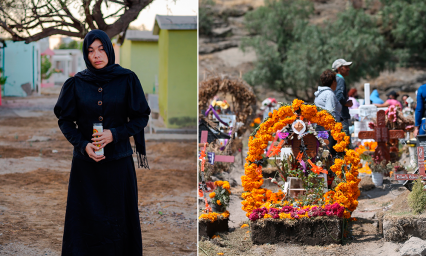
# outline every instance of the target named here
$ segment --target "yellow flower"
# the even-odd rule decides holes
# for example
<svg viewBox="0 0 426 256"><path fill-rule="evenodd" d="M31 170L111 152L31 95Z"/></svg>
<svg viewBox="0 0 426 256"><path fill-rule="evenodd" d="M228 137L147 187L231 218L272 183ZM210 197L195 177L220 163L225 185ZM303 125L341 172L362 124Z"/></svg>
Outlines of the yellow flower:
<svg viewBox="0 0 426 256"><path fill-rule="evenodd" d="M221 205L221 204L220 200L218 200L216 201L217 205Z"/></svg>
<svg viewBox="0 0 426 256"><path fill-rule="evenodd" d="M228 218L230 214L229 211L226 211L221 214L224 218Z"/></svg>
<svg viewBox="0 0 426 256"><path fill-rule="evenodd" d="M214 198L216 195L216 193L215 192L211 192L209 195L210 198Z"/></svg>
<svg viewBox="0 0 426 256"><path fill-rule="evenodd" d="M239 228L244 228L250 226L248 224L244 224Z"/></svg>
<svg viewBox="0 0 426 256"><path fill-rule="evenodd" d="M222 252L218 253L216 254L218 255L224 255L224 253L220 253Z"/></svg>

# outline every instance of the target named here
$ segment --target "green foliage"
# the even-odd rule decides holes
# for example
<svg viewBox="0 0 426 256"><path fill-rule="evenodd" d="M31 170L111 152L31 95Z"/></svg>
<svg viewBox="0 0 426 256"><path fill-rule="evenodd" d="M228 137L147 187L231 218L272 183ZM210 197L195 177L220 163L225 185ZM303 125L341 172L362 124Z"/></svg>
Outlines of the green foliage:
<svg viewBox="0 0 426 256"><path fill-rule="evenodd" d="M51 63L48 57L46 56L41 56L41 75L42 79L49 79L50 77L54 72L50 71L49 73L49 71L51 68Z"/></svg>
<svg viewBox="0 0 426 256"><path fill-rule="evenodd" d="M74 40L68 43L62 43L59 45L59 49L78 49L82 50L83 44L82 40L81 42L79 42Z"/></svg>
<svg viewBox="0 0 426 256"><path fill-rule="evenodd" d="M414 214L420 214L425 210L426 204L426 191L423 190L423 186L422 179L419 177L414 183L412 191L409 195L408 198L408 203Z"/></svg>
<svg viewBox="0 0 426 256"><path fill-rule="evenodd" d="M245 40L242 45L243 50L249 47L253 47L258 59L253 70L245 74L244 78L249 84L265 86L285 93L291 97L296 97L309 102L313 102L320 75L325 69L330 69L335 59L342 58L354 62L350 74L345 80L349 83L367 77L375 77L388 66L390 56L388 47L385 38L381 35L374 18L364 13L364 11L351 8L338 15L338 19L332 23L326 23L320 26L309 24L309 17L313 12L313 6L310 1L302 0L293 1L289 0L278 1L274 0L266 0L265 5L246 15L246 26L254 36Z"/></svg>
<svg viewBox="0 0 426 256"><path fill-rule="evenodd" d="M5 84L7 80L7 76L1 76L0 79L0 85L4 85ZM0 69L0 73L3 73L3 69L1 67Z"/></svg>
<svg viewBox="0 0 426 256"><path fill-rule="evenodd" d="M200 0L199 5L199 34L202 35L211 35L211 33L213 25L213 13L211 8L216 4L213 0Z"/></svg>
<svg viewBox="0 0 426 256"><path fill-rule="evenodd" d="M229 204L230 200L230 195L228 191L222 187L221 186L217 186L215 190L213 191L215 194L216 195L212 198L211 203L223 208L224 210L225 211ZM220 201L221 205L219 206L217 203L218 199Z"/></svg>
<svg viewBox="0 0 426 256"><path fill-rule="evenodd" d="M381 0L383 7L381 11L381 14L383 22L383 30L392 46L394 53L398 58L401 65L405 66L409 64L407 63L420 62L426 63L426 2L423 0Z"/></svg>

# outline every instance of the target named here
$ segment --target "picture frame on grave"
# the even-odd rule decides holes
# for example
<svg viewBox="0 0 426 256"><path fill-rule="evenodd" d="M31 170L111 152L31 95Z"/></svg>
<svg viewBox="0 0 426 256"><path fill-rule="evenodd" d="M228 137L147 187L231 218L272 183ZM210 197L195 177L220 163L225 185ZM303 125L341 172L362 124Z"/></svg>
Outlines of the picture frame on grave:
<svg viewBox="0 0 426 256"><path fill-rule="evenodd" d="M318 149L320 145L318 139L312 134L307 134L302 138L305 146L307 147L306 152L306 153L309 157L313 159L317 156L318 152ZM300 152L301 140L300 140L296 138L298 137L294 136L290 143L292 147L293 154L297 156Z"/></svg>
<svg viewBox="0 0 426 256"><path fill-rule="evenodd" d="M417 135L417 146L419 147L423 147L424 151L422 152L426 152L425 149L426 151L426 135ZM425 153L424 160L426 160L426 155Z"/></svg>

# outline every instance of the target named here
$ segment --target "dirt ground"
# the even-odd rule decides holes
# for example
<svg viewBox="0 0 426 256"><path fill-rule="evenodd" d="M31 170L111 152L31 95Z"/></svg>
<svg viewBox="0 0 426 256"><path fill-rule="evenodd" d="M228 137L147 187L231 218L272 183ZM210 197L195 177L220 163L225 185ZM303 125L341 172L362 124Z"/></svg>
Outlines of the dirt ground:
<svg viewBox="0 0 426 256"><path fill-rule="evenodd" d="M68 185L73 147L64 137L57 126L57 120L52 111L57 98L57 94L52 95L34 96L23 98L3 98L3 106L0 106L0 255L60 255ZM137 169L140 219L141 223L144 255L196 255L197 248L196 195L197 180L196 175L196 135L192 141L147 141L147 154L151 170Z"/></svg>

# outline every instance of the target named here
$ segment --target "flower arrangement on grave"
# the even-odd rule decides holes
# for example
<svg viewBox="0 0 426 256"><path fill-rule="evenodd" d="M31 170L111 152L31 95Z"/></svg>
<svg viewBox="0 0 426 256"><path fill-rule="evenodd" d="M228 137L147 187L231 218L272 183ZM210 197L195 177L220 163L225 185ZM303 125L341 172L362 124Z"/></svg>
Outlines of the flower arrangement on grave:
<svg viewBox="0 0 426 256"><path fill-rule="evenodd" d="M243 209L251 220L273 218L288 219L309 218L319 216L335 216L349 218L358 205L358 198L360 194L358 187L360 181L357 177L360 160L359 155L353 150L347 149L349 138L342 130L342 124L336 121L329 112L314 105L306 104L301 100L295 99L291 105L282 104L278 110L274 110L253 132L249 138L249 149L245 165L245 175L241 177L243 186L245 191L242 195ZM281 189L277 192L273 192L269 189L261 188L264 182L262 171L262 163L274 157L278 175L272 181ZM303 193L292 196L285 192L285 181L294 179L300 181L303 186ZM327 148L329 133L337 141L333 148L338 154L332 157ZM293 153L278 161L276 156L280 154L282 147L290 147ZM324 174L334 177L334 187L330 184L325 185ZM321 132L316 131L315 126L322 126L327 131ZM264 152L270 141L273 141L266 154ZM328 186L332 189L326 192Z"/></svg>
<svg viewBox="0 0 426 256"><path fill-rule="evenodd" d="M260 117L256 117L250 125L252 127L256 129L260 124L261 123L261 119Z"/></svg>
<svg viewBox="0 0 426 256"><path fill-rule="evenodd" d="M371 170L369 166L369 161L371 160L376 148L377 148L377 142L371 142L367 141L362 144L364 145L360 145L356 148L355 149L356 153L358 153L360 157L360 159L364 161L363 167L358 170L359 173L371 174L372 171Z"/></svg>
<svg viewBox="0 0 426 256"><path fill-rule="evenodd" d="M224 212L229 204L231 191L230 190L230 185L228 181L215 181L214 183L216 187L214 191L209 194L209 196L211 199L212 204L214 205L216 209L220 209L219 212Z"/></svg>
<svg viewBox="0 0 426 256"><path fill-rule="evenodd" d="M229 203L229 196L231 193L230 189L230 185L228 181L216 181L215 184L217 187L213 192L209 194L209 197L214 200L213 204L218 205L223 205L224 207L222 212L213 212L205 196L205 209L201 211L205 212L199 215L199 220L208 220L212 222L219 220L225 219L229 218L229 213L226 209L226 207ZM206 144L202 150L201 150L199 159L201 160L200 163L201 176L204 180L204 167L206 159ZM206 191L202 191L202 197Z"/></svg>
<svg viewBox="0 0 426 256"><path fill-rule="evenodd" d="M403 164L398 161L394 163L390 163L390 161L386 166L386 168L390 171L390 175L391 177L396 173L407 173L407 170ZM404 163L405 165L405 162Z"/></svg>
<svg viewBox="0 0 426 256"><path fill-rule="evenodd" d="M367 161L370 169L371 169L372 172L377 173L383 173L381 174L387 173L389 172L388 165L386 161L386 160L379 161L378 158L376 158L372 157L371 159Z"/></svg>
<svg viewBox="0 0 426 256"><path fill-rule="evenodd" d="M392 105L385 111L386 115L386 127L391 130L403 130L408 132L414 130L414 119L411 117L406 117L404 116L402 111ZM377 123L373 122L369 122L369 128L374 129Z"/></svg>

